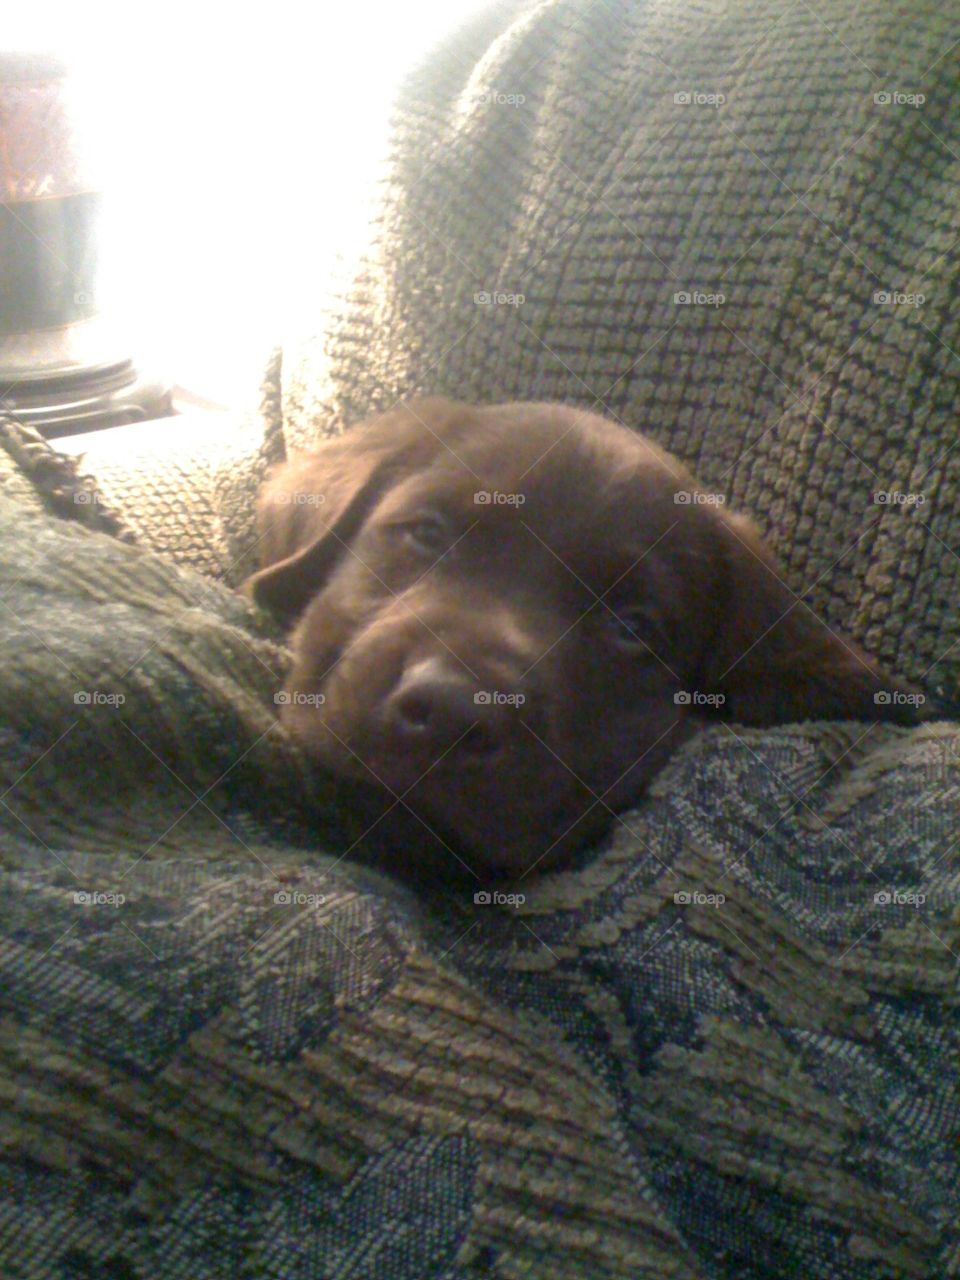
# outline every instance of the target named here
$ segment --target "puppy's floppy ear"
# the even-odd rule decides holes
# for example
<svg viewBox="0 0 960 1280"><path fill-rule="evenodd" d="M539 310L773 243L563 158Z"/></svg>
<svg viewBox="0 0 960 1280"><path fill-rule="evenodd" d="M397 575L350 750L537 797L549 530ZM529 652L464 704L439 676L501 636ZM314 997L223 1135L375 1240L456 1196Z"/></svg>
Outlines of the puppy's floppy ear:
<svg viewBox="0 0 960 1280"><path fill-rule="evenodd" d="M441 435L455 418L459 405L438 398L413 402L348 430L344 435L321 446L314 452L281 465L270 477L257 507L262 569L243 585L259 605L278 615L285 623L292 623L324 584L380 498L398 478L427 463L438 452Z"/></svg>
<svg viewBox="0 0 960 1280"><path fill-rule="evenodd" d="M274 613L285 622L292 622L330 574L361 525L381 490L375 479L379 464L375 455L354 457L349 467L341 465L338 483L331 483L323 449L317 455L282 466L269 481L259 505L258 518L265 567L248 579L245 586L258 605Z"/></svg>
<svg viewBox="0 0 960 1280"><path fill-rule="evenodd" d="M857 644L829 628L788 587L775 560L750 519L723 511L719 515L725 567L725 600L720 604L716 631L702 677L702 689L725 697L718 714L724 719L751 725L764 726L810 719L865 719L915 723L924 716L915 700L918 691L908 683L893 681Z"/></svg>

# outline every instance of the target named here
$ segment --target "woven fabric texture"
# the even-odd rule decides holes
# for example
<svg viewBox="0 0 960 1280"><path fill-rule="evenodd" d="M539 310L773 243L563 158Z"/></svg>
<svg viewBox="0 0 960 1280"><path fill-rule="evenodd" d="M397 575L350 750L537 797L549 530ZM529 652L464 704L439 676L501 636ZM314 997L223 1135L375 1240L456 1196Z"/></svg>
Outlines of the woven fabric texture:
<svg viewBox="0 0 960 1280"><path fill-rule="evenodd" d="M138 544L54 515L18 442L0 450L0 1272L13 1280L939 1280L960 1277L958 958L960 951L960 733L956 725L801 724L770 732L717 727L685 747L602 845L573 869L526 880L499 903L488 886L408 883L417 847L396 847L396 875L357 864L333 820L343 799L277 732L274 701L289 656L270 622L219 581L249 548L252 489L282 444L297 449L417 390L471 399L556 398L604 408L672 448L769 531L797 589L901 672L948 686L958 652L954 264L958 124L949 106L958 57L947 11L920 4L906 21L878 3L603 4L514 1L476 17L404 89L378 238L333 326L274 357L246 465L175 464L199 482L209 546L189 519L189 492L165 542L162 491L136 463L89 467ZM923 495L925 503L875 503L876 491ZM926 296L923 304L873 302L882 291ZM926 96L923 106L873 100L885 92Z"/></svg>
<svg viewBox="0 0 960 1280"><path fill-rule="evenodd" d="M912 7L910 21L889 4L834 0L826 8L780 0L662 5L566 0L498 6L451 43L407 84L395 121L393 162L376 243L336 324L286 351L283 374L284 424L296 448L417 391L470 400L557 399L609 412L678 454L708 488L755 517L776 548L792 584L818 612L903 674L956 689L960 670L960 560L957 541L960 312L956 306L960 121L955 109L960 53L952 12L926 0ZM922 502L875 502L877 493L921 497Z"/></svg>
<svg viewBox="0 0 960 1280"><path fill-rule="evenodd" d="M0 1088L5 1097L0 1185L0 1274L12 1277L375 1277L391 1280L481 1277L943 1277L958 1274L956 982L960 738L955 727L800 726L773 732L715 730L680 753L647 801L583 867L520 885L523 901L476 901L473 890L438 884L426 895L350 862L306 820L323 787L274 731L271 696L285 657L241 598L168 560L0 497L3 698Z"/></svg>

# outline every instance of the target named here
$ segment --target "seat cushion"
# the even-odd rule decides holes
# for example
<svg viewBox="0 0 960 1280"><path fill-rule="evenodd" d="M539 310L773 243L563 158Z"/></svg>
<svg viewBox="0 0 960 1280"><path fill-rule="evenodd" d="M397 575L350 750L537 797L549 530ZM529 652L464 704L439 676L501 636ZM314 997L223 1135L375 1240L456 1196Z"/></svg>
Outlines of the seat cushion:
<svg viewBox="0 0 960 1280"><path fill-rule="evenodd" d="M618 819L613 836L572 869L503 889L438 876L413 888L417 842L395 847L372 869L330 822L342 797L276 733L273 698L287 654L241 596L168 558L47 514L0 493L0 992L0 1128L0 1271L9 1276L318 1277L636 1277L947 1276L960 1244L955 1162L957 1075L956 973L960 740L956 726L799 725L768 732L715 729L680 752L641 808Z"/></svg>

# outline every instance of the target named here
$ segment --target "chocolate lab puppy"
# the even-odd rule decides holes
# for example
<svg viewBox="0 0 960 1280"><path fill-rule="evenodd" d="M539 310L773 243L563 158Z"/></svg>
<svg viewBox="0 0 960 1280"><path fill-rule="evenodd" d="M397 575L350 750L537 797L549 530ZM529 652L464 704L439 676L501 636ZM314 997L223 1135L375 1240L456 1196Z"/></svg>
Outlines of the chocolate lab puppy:
<svg viewBox="0 0 960 1280"><path fill-rule="evenodd" d="M397 407L277 470L266 486L259 511L263 569L250 580L255 599L291 624L294 659L280 717L290 733L326 768L397 798L445 841L485 868L517 874L554 864L631 804L672 750L709 716L754 726L814 718L916 720L916 694L894 684L854 643L834 633L787 587L753 525L701 490L681 464L650 441L601 416L558 404L517 403L477 408L433 397Z"/></svg>

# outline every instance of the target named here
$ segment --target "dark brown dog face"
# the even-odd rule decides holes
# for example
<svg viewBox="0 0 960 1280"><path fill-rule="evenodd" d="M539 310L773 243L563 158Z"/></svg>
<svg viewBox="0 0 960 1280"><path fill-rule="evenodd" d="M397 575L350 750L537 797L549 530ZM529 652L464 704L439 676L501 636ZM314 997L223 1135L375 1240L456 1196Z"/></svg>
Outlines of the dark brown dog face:
<svg viewBox="0 0 960 1280"><path fill-rule="evenodd" d="M477 865L518 873L546 867L609 824L684 737L711 715L756 726L807 718L915 719L908 687L901 695L857 646L834 635L787 589L752 525L703 493L680 463L637 434L596 415L555 404L513 404L479 409L432 398L398 408L278 471L267 487L260 510L264 569L251 580L256 600L296 624L292 640L295 659L281 716L286 727L319 761L340 775L368 782L394 796Z"/></svg>

